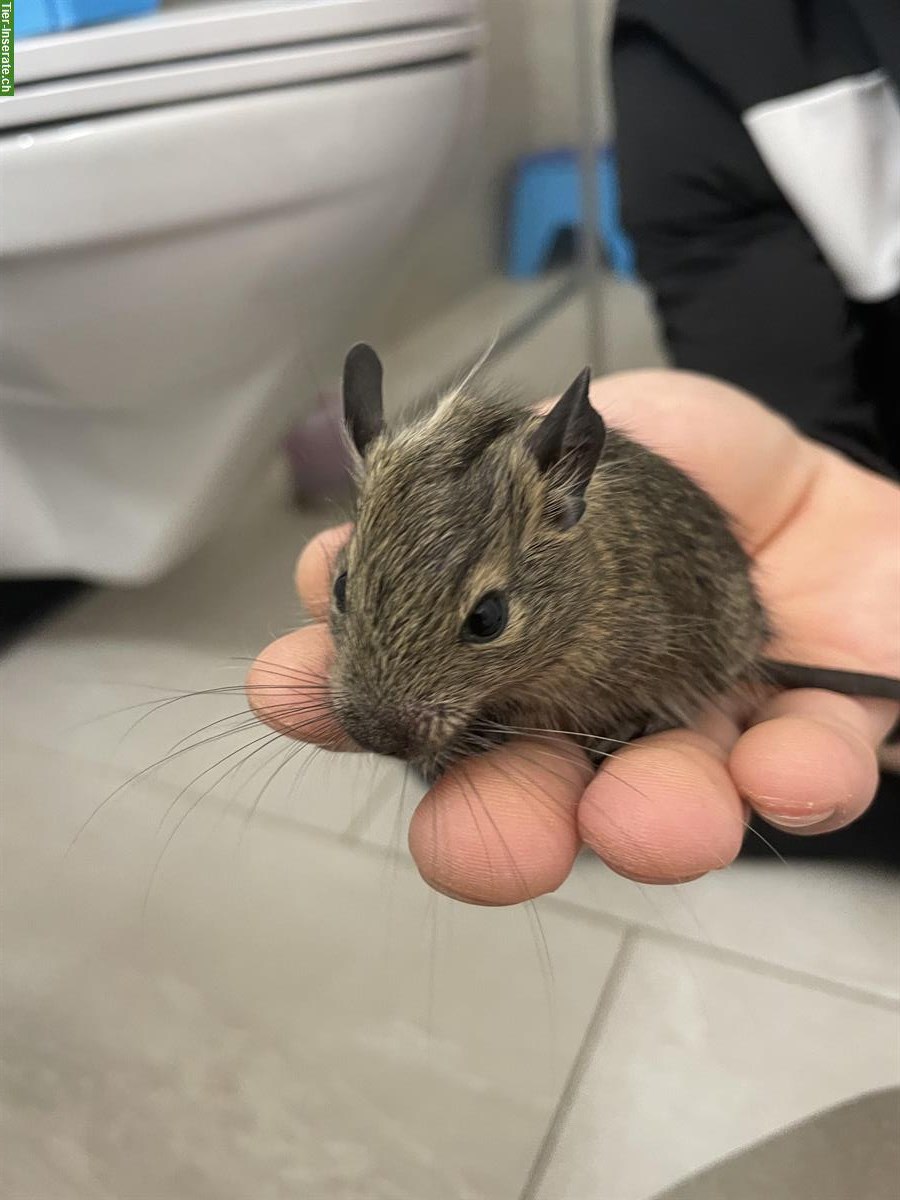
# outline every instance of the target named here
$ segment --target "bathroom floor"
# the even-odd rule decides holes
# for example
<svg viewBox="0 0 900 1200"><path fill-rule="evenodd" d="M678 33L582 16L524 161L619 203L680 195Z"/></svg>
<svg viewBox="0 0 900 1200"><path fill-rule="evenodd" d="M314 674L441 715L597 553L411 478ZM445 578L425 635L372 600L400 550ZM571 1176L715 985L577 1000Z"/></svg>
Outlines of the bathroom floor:
<svg viewBox="0 0 900 1200"><path fill-rule="evenodd" d="M307 537L337 512L301 513L290 507L280 469L214 541L166 580L142 590L89 592L11 649L2 660L2 1029L0 1194L20 1200L644 1200L730 1153L822 1108L900 1081L900 907L895 874L840 866L752 860L680 889L640 888L585 857L557 895L524 909L482 911L428 892L407 858L404 827L414 800L394 765L306 752L246 723L240 684L249 656L301 618L291 587L291 565ZM584 356L581 311L573 300L499 358L497 369L537 394L558 389ZM385 357L388 373L411 390L458 363L485 338L487 299L474 301ZM616 285L608 306L615 368L659 361L641 293ZM435 358L449 344L457 357Z"/></svg>

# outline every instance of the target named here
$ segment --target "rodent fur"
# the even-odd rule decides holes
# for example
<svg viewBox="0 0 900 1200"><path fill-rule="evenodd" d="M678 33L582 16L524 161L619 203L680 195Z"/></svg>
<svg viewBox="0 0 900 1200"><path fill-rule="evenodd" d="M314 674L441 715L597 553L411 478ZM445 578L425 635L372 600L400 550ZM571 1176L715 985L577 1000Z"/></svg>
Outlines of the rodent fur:
<svg viewBox="0 0 900 1200"><path fill-rule="evenodd" d="M381 371L373 351L361 346L350 353L345 370L345 409L360 463L354 531L334 566L335 577L346 571L345 613L332 601L331 625L336 651L330 686L338 716L351 736L365 748L406 758L431 779L456 758L484 750L513 730L561 731L586 735L597 754L639 734L689 722L704 703L742 682L762 679L761 654L771 628L750 574L750 563L721 508L677 467L620 433L605 428L588 401L588 372L584 372L546 417L501 396L458 390L443 398L432 412L389 434L382 428L380 403ZM496 641L473 646L460 638L461 624L482 595L495 589L509 597L509 625Z"/></svg>

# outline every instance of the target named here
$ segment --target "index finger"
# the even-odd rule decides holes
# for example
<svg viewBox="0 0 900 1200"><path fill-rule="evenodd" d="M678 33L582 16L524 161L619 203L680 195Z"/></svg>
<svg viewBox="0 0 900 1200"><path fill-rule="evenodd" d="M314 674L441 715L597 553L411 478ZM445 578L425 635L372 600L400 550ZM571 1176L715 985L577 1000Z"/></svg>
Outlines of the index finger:
<svg viewBox="0 0 900 1200"><path fill-rule="evenodd" d="M312 539L300 554L295 569L295 585L304 606L313 618L320 620L327 616L330 602L331 576L336 556L349 539L353 526L350 522L326 529Z"/></svg>

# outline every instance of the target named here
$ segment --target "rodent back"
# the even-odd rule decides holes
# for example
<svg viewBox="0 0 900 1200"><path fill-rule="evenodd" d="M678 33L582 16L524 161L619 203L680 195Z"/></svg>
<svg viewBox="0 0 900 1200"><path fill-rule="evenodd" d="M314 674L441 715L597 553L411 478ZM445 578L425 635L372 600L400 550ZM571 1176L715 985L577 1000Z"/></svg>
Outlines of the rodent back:
<svg viewBox="0 0 900 1200"><path fill-rule="evenodd" d="M678 689L677 673L706 693L745 675L756 661L769 634L768 622L752 580L751 564L722 509L688 476L665 459L623 435L610 430L589 494L585 522L593 544L593 554L604 576L598 583L598 596L602 597L604 630L615 630L621 644L615 674L642 691L640 675L649 673L651 685Z"/></svg>

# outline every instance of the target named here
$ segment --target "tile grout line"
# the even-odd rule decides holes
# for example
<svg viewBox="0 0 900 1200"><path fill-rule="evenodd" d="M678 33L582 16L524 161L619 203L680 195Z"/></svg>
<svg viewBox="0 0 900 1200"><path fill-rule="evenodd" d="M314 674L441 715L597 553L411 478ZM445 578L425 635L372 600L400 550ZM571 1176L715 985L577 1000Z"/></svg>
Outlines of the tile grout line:
<svg viewBox="0 0 900 1200"><path fill-rule="evenodd" d="M641 927L641 932L647 939L666 945L676 945L697 953L702 957L722 962L785 982L841 998L848 999L887 1011L900 1013L900 998L866 990L865 988L776 963L723 946L718 946L651 927Z"/></svg>
<svg viewBox="0 0 900 1200"><path fill-rule="evenodd" d="M641 935L636 926L628 925L624 929L623 936L604 984L554 1111L531 1165L527 1178L519 1196L519 1200L537 1200L539 1187L558 1148L564 1126L571 1112L592 1055L600 1039L609 1014L620 993L626 971L631 962Z"/></svg>
<svg viewBox="0 0 900 1200"><path fill-rule="evenodd" d="M900 998L803 970L783 965L760 957L684 934L678 934L632 918L618 917L613 914L591 909L572 901L557 898L551 895L547 897L547 905L557 912L604 926L612 922L636 931L649 940L666 945L672 945L697 953L703 957L723 962L787 982L892 1011L900 1010Z"/></svg>

